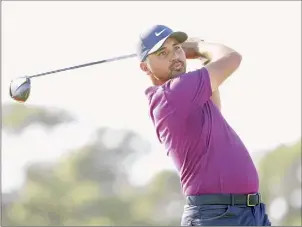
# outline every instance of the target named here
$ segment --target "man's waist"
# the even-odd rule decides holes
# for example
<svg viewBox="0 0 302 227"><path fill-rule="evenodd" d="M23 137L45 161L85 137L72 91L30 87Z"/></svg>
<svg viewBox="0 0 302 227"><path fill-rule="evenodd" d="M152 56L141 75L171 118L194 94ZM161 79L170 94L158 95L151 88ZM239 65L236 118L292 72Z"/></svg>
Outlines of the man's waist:
<svg viewBox="0 0 302 227"><path fill-rule="evenodd" d="M186 204L189 205L197 206L208 205L238 205L255 206L260 204L261 202L261 194L259 193L254 193L252 194L207 194L201 195L187 196L186 199Z"/></svg>
<svg viewBox="0 0 302 227"><path fill-rule="evenodd" d="M246 175L244 176L240 173L237 175L227 177L219 178L220 174L211 174L207 170L207 175L201 174L198 176L192 176L189 178L181 178L181 183L185 196L195 195L214 194L244 194L258 192L259 190L259 181L257 173L251 174L247 177Z"/></svg>

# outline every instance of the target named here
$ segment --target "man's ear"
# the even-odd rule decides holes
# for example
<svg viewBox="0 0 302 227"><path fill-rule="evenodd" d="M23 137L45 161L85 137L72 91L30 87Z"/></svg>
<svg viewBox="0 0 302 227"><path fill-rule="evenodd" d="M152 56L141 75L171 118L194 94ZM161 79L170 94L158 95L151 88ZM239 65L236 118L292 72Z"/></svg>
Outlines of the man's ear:
<svg viewBox="0 0 302 227"><path fill-rule="evenodd" d="M140 65L141 70L145 72L146 74L150 74L150 71L146 62L141 62Z"/></svg>

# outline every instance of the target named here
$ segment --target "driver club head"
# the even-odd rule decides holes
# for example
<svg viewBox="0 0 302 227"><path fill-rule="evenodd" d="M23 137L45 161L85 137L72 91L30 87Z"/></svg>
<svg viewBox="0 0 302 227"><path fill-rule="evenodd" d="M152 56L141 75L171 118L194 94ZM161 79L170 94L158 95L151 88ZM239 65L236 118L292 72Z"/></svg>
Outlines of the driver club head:
<svg viewBox="0 0 302 227"><path fill-rule="evenodd" d="M28 98L30 94L31 84L30 78L26 77L20 77L22 78L17 78L11 81L10 85L10 89L9 91L11 98L18 102L24 103Z"/></svg>

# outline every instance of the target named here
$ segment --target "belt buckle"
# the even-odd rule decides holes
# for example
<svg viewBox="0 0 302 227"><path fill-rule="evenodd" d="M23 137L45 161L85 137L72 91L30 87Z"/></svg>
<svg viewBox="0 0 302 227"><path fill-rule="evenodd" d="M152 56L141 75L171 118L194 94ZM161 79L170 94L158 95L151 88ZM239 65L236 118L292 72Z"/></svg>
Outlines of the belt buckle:
<svg viewBox="0 0 302 227"><path fill-rule="evenodd" d="M259 193L256 193L252 194L248 194L247 197L247 206L249 207L253 207L257 205L257 204L251 204L250 201L250 197L253 196L257 196L258 195L258 205L261 201L261 198Z"/></svg>

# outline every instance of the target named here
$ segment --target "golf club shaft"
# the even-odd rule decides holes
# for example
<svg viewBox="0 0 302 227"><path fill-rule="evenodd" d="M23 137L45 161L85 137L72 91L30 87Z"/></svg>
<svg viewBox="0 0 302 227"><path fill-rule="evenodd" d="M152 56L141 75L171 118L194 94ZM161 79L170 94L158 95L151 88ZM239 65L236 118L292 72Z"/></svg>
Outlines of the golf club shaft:
<svg viewBox="0 0 302 227"><path fill-rule="evenodd" d="M93 65L100 64L102 63L115 61L124 59L134 57L137 55L135 54L128 54L130 55L125 55L108 59L103 60L89 63L84 64L70 67L65 68L51 71L34 75L28 76L25 77L30 78L42 76L50 74L58 73L59 72L71 70L73 69L85 67Z"/></svg>

